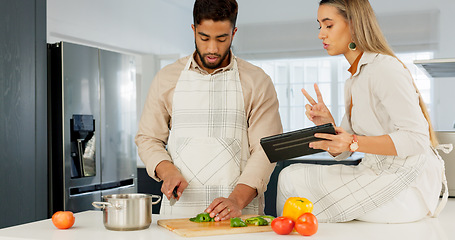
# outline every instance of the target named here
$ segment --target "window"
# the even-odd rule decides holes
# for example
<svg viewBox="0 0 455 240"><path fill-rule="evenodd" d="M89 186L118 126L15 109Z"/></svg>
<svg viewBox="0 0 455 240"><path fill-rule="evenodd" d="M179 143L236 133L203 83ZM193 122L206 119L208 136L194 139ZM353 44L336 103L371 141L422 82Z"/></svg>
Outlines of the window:
<svg viewBox="0 0 455 240"><path fill-rule="evenodd" d="M347 70L350 65L343 56L328 57L293 59L267 60L256 60L250 62L260 67L271 77L276 89L280 105L279 109L283 126L285 132L315 125L306 118L304 107L307 101L301 92L302 87L306 89L315 100L316 98L314 91L313 84L317 83L321 91L325 103L332 113L332 114L338 126L340 123L345 111L344 100L344 81L351 76ZM397 56L409 69L431 114L432 101L431 97L432 83L428 77L413 64L413 60L418 60L429 59L433 57L433 52L421 52L417 53L411 53L397 54Z"/></svg>

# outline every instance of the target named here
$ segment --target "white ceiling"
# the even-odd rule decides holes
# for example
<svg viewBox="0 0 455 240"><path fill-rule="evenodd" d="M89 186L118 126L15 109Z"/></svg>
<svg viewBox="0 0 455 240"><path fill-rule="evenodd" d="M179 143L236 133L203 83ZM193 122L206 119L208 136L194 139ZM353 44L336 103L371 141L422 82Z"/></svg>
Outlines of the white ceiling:
<svg viewBox="0 0 455 240"><path fill-rule="evenodd" d="M194 0L54 0L47 0L48 36L48 42L54 42L62 40L116 50L140 54L185 54L193 51L194 47L193 35L190 26L192 22L192 11ZM282 22L291 22L315 19L319 0L238 0L239 6L238 26L240 35L243 26ZM373 7L378 15L403 11L417 11L433 7L435 2L448 0L435 0L431 1L423 0L370 0Z"/></svg>

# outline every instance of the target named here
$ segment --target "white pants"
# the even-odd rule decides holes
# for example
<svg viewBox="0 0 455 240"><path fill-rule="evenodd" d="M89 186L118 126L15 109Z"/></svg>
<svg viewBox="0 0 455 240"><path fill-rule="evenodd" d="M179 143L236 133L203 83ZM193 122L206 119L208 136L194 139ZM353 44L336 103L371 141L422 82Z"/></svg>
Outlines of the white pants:
<svg viewBox="0 0 455 240"><path fill-rule="evenodd" d="M419 191L413 187L408 187L397 195L390 201L375 209L370 211L359 217L355 220L378 223L401 223L418 221L424 218L428 215L429 211ZM300 176L296 175L280 174L278 182L277 193L277 215L282 216L283 206L288 197L305 197L306 193L302 192L296 192L294 187L291 186L294 184L298 184Z"/></svg>

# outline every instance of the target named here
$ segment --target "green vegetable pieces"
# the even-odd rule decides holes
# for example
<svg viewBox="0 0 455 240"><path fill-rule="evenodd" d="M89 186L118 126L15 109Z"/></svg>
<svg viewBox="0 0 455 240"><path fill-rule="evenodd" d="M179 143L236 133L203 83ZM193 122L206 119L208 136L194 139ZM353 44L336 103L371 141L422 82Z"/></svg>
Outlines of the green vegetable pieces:
<svg viewBox="0 0 455 240"><path fill-rule="evenodd" d="M266 216L260 216L247 218L244 222L240 217L232 218L230 220L230 226L233 227L246 227L247 225L266 226L275 218L272 216L264 215Z"/></svg>
<svg viewBox="0 0 455 240"><path fill-rule="evenodd" d="M269 222L270 224L275 218L275 217L268 215L261 215L263 216L258 216L262 218L263 218Z"/></svg>
<svg viewBox="0 0 455 240"><path fill-rule="evenodd" d="M198 216L189 219L190 221L195 222L214 222L214 220L215 219L211 218L209 213L204 212L197 215Z"/></svg>
<svg viewBox="0 0 455 240"><path fill-rule="evenodd" d="M245 222L246 224L251 225L262 226L266 226L268 225L268 221L261 217L252 217L245 220Z"/></svg>
<svg viewBox="0 0 455 240"><path fill-rule="evenodd" d="M230 221L230 226L233 227L246 227L247 225L241 218L237 217L233 218L231 218Z"/></svg>
<svg viewBox="0 0 455 240"><path fill-rule="evenodd" d="M245 223L249 225L263 226L267 226L269 223L270 222L266 219L269 219L271 223L271 221L275 218L272 216L259 216L257 217L252 217L245 220Z"/></svg>

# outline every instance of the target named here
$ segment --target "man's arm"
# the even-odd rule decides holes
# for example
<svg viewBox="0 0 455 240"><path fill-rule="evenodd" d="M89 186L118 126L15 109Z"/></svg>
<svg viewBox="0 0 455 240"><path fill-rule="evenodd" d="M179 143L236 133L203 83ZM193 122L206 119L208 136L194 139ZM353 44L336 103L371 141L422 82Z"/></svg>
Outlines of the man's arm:
<svg viewBox="0 0 455 240"><path fill-rule="evenodd" d="M282 133L282 128L280 116L278 110L279 106L275 89L271 79L264 73L261 81L252 86L250 101L250 108L248 113L248 137L251 154L247 162L239 179L238 184L244 184L256 189L258 195L262 195L266 191L270 176L274 169L276 164L271 164L260 144L260 139L264 137Z"/></svg>
<svg viewBox="0 0 455 240"><path fill-rule="evenodd" d="M138 131L135 138L135 142L138 148L138 153L140 158L145 164L148 174L157 181L162 180L155 175L155 168L160 162L166 160L172 162L171 158L165 148L169 134L169 128L170 114L164 102L165 101L165 97L162 92L163 87L160 81L160 71L152 82L144 106L138 127Z"/></svg>

